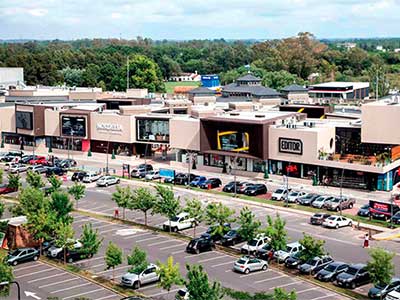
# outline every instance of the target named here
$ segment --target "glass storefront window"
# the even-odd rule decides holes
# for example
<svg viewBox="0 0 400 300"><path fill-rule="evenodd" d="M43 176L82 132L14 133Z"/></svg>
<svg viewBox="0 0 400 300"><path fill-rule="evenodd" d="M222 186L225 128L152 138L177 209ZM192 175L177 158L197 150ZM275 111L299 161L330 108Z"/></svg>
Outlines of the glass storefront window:
<svg viewBox="0 0 400 300"><path fill-rule="evenodd" d="M210 160L209 164L210 166L223 167L224 163L224 156L218 155L210 155Z"/></svg>
<svg viewBox="0 0 400 300"><path fill-rule="evenodd" d="M70 150L77 151L82 151L82 141L79 139L75 139L59 137L52 137L51 140L52 148L56 149L67 150L68 150L68 145L70 145ZM49 147L49 145L46 146Z"/></svg>
<svg viewBox="0 0 400 300"><path fill-rule="evenodd" d="M137 139L140 141L149 141L158 142L163 143L161 142L168 143L169 141L169 120L151 119L137 119Z"/></svg>
<svg viewBox="0 0 400 300"><path fill-rule="evenodd" d="M265 165L264 161L260 160L256 160L254 161L253 162L253 172L257 172L261 173L265 172Z"/></svg>

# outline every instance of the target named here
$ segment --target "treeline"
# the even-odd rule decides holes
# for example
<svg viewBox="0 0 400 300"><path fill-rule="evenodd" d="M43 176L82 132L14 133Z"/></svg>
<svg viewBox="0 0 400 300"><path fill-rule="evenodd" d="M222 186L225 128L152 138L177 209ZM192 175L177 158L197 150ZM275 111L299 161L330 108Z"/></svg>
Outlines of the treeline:
<svg viewBox="0 0 400 300"><path fill-rule="evenodd" d="M398 76L400 72L400 54L392 52L371 52L358 47L349 50L338 48L336 44L319 42L311 33L300 33L295 37L261 42L213 40L169 41L155 41L140 37L133 40L105 39L66 41L55 41L0 44L0 67L24 66L27 85L41 84L46 85L56 85L65 83L70 86L97 86L109 90L124 90L126 86L126 71L127 59L129 55L130 87L147 87L151 91L164 91L163 81L175 73L196 71L201 74L220 74L223 84L232 82L235 78L251 69L255 73L263 78L264 85L279 89L284 85L296 82L303 84L311 79L314 83L329 80L353 81L370 79L372 90L378 75L383 94L390 88L400 87Z"/></svg>

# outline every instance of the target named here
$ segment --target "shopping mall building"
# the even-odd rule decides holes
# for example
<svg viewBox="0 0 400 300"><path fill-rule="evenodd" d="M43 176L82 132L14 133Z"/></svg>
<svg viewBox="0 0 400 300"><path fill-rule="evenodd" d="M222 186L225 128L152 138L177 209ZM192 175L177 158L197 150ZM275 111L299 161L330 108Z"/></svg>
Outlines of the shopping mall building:
<svg viewBox="0 0 400 300"><path fill-rule="evenodd" d="M192 105L190 101L170 100L158 104L138 105L122 105L117 109L109 110L106 103L90 101L53 103L49 101L44 103L1 103L0 108L0 123L2 142L6 149L22 149L32 152L32 145L39 152L66 153L70 151L98 153L112 153L123 156L139 155L154 156L174 153L172 166L187 165L188 157L195 160L196 165L210 171L225 172L279 174L317 181L330 185L372 190L391 190L394 184L399 182L400 134L396 126L400 116L400 104L389 101L374 102L363 105L359 119L338 118L332 119L307 118L307 114L294 111L285 111L257 106L257 111L251 110L231 109L235 106Z"/></svg>

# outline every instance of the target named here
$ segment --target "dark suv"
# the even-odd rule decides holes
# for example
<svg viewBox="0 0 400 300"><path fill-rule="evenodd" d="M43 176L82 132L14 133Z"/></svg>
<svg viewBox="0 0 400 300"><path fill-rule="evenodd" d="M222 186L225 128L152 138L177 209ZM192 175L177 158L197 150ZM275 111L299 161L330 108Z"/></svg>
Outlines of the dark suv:
<svg viewBox="0 0 400 300"><path fill-rule="evenodd" d="M371 280L365 264L354 264L349 267L346 272L344 272L338 275L336 279L336 284L343 287L353 289L359 286L369 283Z"/></svg>
<svg viewBox="0 0 400 300"><path fill-rule="evenodd" d="M330 214L322 213L315 213L310 219L310 223L313 225L322 225L322 224L327 218L331 216Z"/></svg>
<svg viewBox="0 0 400 300"><path fill-rule="evenodd" d="M198 176L194 174L190 174L190 176L187 175L189 174L183 174L183 172L180 176L176 176L174 182L175 184L182 185L187 185L197 177L199 177Z"/></svg>
<svg viewBox="0 0 400 300"><path fill-rule="evenodd" d="M213 240L209 238L204 237L200 237L198 238L192 239L189 243L186 248L186 252L190 253L194 253L198 254L201 252L208 251L212 251L215 247Z"/></svg>
<svg viewBox="0 0 400 300"><path fill-rule="evenodd" d="M221 244L226 246L233 245L234 245L243 241L243 239L239 233L238 234L238 229L231 229L233 230L229 230L221 239Z"/></svg>
<svg viewBox="0 0 400 300"><path fill-rule="evenodd" d="M48 167L46 173L46 177L51 177L53 175L61 176L65 174L66 174L66 172L63 168L57 167Z"/></svg>
<svg viewBox="0 0 400 300"><path fill-rule="evenodd" d="M341 262L333 262L326 266L315 275L316 279L327 282L335 280L338 274L344 272L349 268L348 264Z"/></svg>
<svg viewBox="0 0 400 300"><path fill-rule="evenodd" d="M326 256L322 257L315 257L311 259L310 259L299 267L299 269L300 273L305 274L315 274L325 267L326 266L333 262L333 259L329 256Z"/></svg>
<svg viewBox="0 0 400 300"><path fill-rule="evenodd" d="M85 176L86 176L87 172L83 171L76 171L78 172L74 172L71 178L72 181L82 181Z"/></svg>
<svg viewBox="0 0 400 300"><path fill-rule="evenodd" d="M264 194L268 193L267 192L267 188L265 184L255 184L251 186L250 186L245 189L244 194L250 196L254 196Z"/></svg>

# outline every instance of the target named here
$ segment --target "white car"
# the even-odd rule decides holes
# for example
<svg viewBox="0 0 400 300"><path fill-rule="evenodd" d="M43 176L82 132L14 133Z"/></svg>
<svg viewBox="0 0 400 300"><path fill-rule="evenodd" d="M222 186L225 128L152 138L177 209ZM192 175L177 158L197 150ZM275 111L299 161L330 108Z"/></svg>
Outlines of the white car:
<svg viewBox="0 0 400 300"><path fill-rule="evenodd" d="M8 171L11 173L15 173L26 172L28 170L28 166L20 164L14 164L12 165L11 165Z"/></svg>
<svg viewBox="0 0 400 300"><path fill-rule="evenodd" d="M348 218L341 216L331 216L327 218L322 224L323 227L336 228L348 226L352 226L352 220Z"/></svg>
<svg viewBox="0 0 400 300"><path fill-rule="evenodd" d="M264 271L268 269L268 262L255 257L249 256L243 256L234 263L233 270L237 272L242 272L240 273L248 274L251 272L263 270Z"/></svg>
<svg viewBox="0 0 400 300"><path fill-rule="evenodd" d="M129 272L123 275L121 279L121 285L132 287L136 289L140 288L142 285L151 283L159 281L159 275L157 274L158 266L157 266L153 264L149 264L146 269L139 273L131 273Z"/></svg>
<svg viewBox="0 0 400 300"><path fill-rule="evenodd" d="M30 171L41 174L44 173L46 173L47 169L47 167L42 165L34 165L34 166L29 167Z"/></svg>
<svg viewBox="0 0 400 300"><path fill-rule="evenodd" d="M95 172L88 172L85 176L82 181L85 183L89 183L94 182L101 178L102 176L99 174Z"/></svg>
<svg viewBox="0 0 400 300"><path fill-rule="evenodd" d="M145 175L145 179L148 180L156 180L161 178L160 173L159 175L159 171L150 171Z"/></svg>
<svg viewBox="0 0 400 300"><path fill-rule="evenodd" d="M63 248L61 247L57 247L56 245L52 245L47 251L47 256L54 258L55 258L59 257L62 253L63 252ZM82 243L78 240L71 240L71 242L74 242L73 247L74 249L78 249L82 247L83 246Z"/></svg>
<svg viewBox="0 0 400 300"><path fill-rule="evenodd" d="M331 196L321 196L317 198L312 202L311 206L317 208L323 208L326 202L330 201L333 197Z"/></svg>
<svg viewBox="0 0 400 300"><path fill-rule="evenodd" d="M287 250L279 250L274 252L274 257L278 263L283 262L285 262L287 258L291 257L290 256L295 254L299 252L303 249L302 245L298 242L293 242L295 243L291 243L287 244L286 249Z"/></svg>
<svg viewBox="0 0 400 300"><path fill-rule="evenodd" d="M400 289L396 289L392 291L386 295L385 300L400 300Z"/></svg>
<svg viewBox="0 0 400 300"><path fill-rule="evenodd" d="M248 242L241 247L241 253L246 254L253 254L255 253L265 245L270 242L270 238L263 235L258 235L258 236Z"/></svg>
<svg viewBox="0 0 400 300"><path fill-rule="evenodd" d="M281 201L285 200L286 196L288 192L286 189L287 188L279 188L273 192L271 196L271 199L274 200Z"/></svg>
<svg viewBox="0 0 400 300"><path fill-rule="evenodd" d="M120 183L120 179L114 176L103 176L97 180L96 185L100 187L103 187L101 186L107 187L107 186Z"/></svg>
<svg viewBox="0 0 400 300"><path fill-rule="evenodd" d="M190 218L188 213L183 212L179 214L173 218L163 223L163 228L166 232L170 229L174 232L186 229L193 227L194 223L196 222L194 218Z"/></svg>
<svg viewBox="0 0 400 300"><path fill-rule="evenodd" d="M288 196L288 202L291 203L296 203L300 197L302 197L306 195L307 193L303 191L291 191Z"/></svg>

